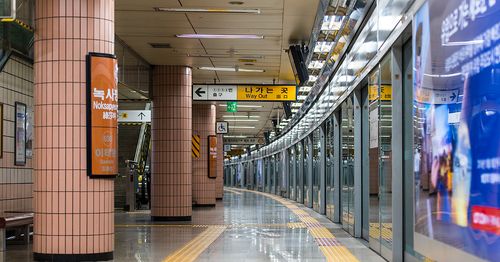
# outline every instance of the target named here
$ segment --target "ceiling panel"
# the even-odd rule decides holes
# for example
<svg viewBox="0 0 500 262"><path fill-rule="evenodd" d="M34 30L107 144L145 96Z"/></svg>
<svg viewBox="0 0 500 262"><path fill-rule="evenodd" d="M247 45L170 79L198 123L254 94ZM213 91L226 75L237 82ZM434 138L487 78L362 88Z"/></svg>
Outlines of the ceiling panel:
<svg viewBox="0 0 500 262"><path fill-rule="evenodd" d="M123 41L153 65L185 65L193 67L193 83L200 83L220 83L249 84L269 84L273 83L286 84L295 83L288 55L284 52L292 44L307 42L311 32L319 0L243 0L244 5L231 5L228 0L116 0L116 33ZM256 128L244 129L230 128L230 135L263 136L263 131L272 129L272 119L276 119L278 114L283 114L282 103L238 103L242 105L258 105L260 108L239 108L237 115L246 115L258 116L259 122L231 122L229 126L240 125L247 126L251 124ZM238 9L253 8L261 10L261 14L231 14L155 12L153 7L180 8L231 8ZM174 35L188 33L211 34L250 34L263 35L265 39L253 40L231 39L220 40L212 39L179 39ZM235 67L254 69L265 69L264 73L232 72L220 72L198 70L202 66ZM148 43L168 43L172 48L162 49L152 48ZM218 119L223 119L227 108L217 105ZM138 97L139 96L124 89L120 96Z"/></svg>

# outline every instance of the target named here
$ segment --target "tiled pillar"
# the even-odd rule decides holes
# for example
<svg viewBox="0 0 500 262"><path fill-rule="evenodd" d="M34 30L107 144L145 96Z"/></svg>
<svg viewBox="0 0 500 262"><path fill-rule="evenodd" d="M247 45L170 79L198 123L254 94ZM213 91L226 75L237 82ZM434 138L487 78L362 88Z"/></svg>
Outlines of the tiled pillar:
<svg viewBox="0 0 500 262"><path fill-rule="evenodd" d="M223 182L224 154L223 135L218 135L217 138L217 177L215 182L216 184L216 199L220 200L223 199L223 188L224 180Z"/></svg>
<svg viewBox="0 0 500 262"><path fill-rule="evenodd" d="M35 59L34 57L35 83L34 102L35 106L34 187L34 242L33 251L35 260L66 261L76 261L109 260L113 258L114 240L114 207L113 203L114 187L114 179L91 179L87 176L86 149L86 76L85 57L89 52L114 53L114 0L37 0L36 4Z"/></svg>
<svg viewBox="0 0 500 262"><path fill-rule="evenodd" d="M197 206L211 206L216 204L216 198L215 179L210 179L208 176L208 135L215 135L216 113L215 105L205 104L193 105L193 135L199 135L201 139L201 158L193 158L193 168L192 172L193 180L193 204Z"/></svg>
<svg viewBox="0 0 500 262"><path fill-rule="evenodd" d="M152 196L151 215L153 220L162 221L191 220L192 210L192 166L191 157L192 109L192 69L184 66L155 66L153 74L152 131Z"/></svg>

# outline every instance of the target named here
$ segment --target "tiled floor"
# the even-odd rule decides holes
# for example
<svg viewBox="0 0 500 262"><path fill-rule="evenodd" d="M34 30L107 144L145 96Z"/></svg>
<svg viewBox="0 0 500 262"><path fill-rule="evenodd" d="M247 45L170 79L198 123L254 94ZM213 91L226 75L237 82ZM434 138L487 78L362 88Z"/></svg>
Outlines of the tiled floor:
<svg viewBox="0 0 500 262"><path fill-rule="evenodd" d="M148 211L129 213L116 213L115 261L164 261L172 254L183 255L182 248L186 249L185 256L189 257L190 254L199 253L196 261L235 261L239 262L248 261L326 261L325 256L318 246L315 239L298 216L290 208L275 200L263 195L245 191L225 190L224 200L218 202L216 208L195 208L192 222L163 223L151 223ZM351 237L337 225L314 212L297 204L300 208L326 228L335 236L336 240L360 261L384 261L360 240ZM24 246L8 246L8 251L5 255L4 261L32 261L31 249ZM205 245L199 244L206 240L195 242L208 228L224 227L222 234L217 235ZM176 256L173 260L171 256L169 261L176 261L180 256Z"/></svg>

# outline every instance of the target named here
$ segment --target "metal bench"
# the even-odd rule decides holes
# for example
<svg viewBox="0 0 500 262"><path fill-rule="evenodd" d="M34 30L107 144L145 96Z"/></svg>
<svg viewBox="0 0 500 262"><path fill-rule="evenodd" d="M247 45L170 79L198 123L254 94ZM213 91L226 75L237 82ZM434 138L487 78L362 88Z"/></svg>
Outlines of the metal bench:
<svg viewBox="0 0 500 262"><path fill-rule="evenodd" d="M6 231L9 229L20 229L20 234L16 234L19 235L24 234L23 244L29 244L30 240L30 228L33 223L33 219L34 213L23 213L5 212L4 217L0 217L0 252L6 251Z"/></svg>

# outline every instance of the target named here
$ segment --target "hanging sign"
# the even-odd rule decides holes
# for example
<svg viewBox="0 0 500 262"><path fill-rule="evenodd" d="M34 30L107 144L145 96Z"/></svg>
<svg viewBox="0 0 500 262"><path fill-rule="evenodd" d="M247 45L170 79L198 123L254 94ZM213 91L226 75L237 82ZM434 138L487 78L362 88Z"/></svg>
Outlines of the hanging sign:
<svg viewBox="0 0 500 262"><path fill-rule="evenodd" d="M193 100L198 101L243 101L266 102L270 102L274 101L277 102L296 101L297 97L297 87L293 85L193 85L192 89L193 95Z"/></svg>
<svg viewBox="0 0 500 262"><path fill-rule="evenodd" d="M90 177L115 177L118 173L118 145L117 141L118 137L118 98L117 75L118 71L117 60L112 54L89 53L86 60L87 66L87 165L87 172Z"/></svg>

